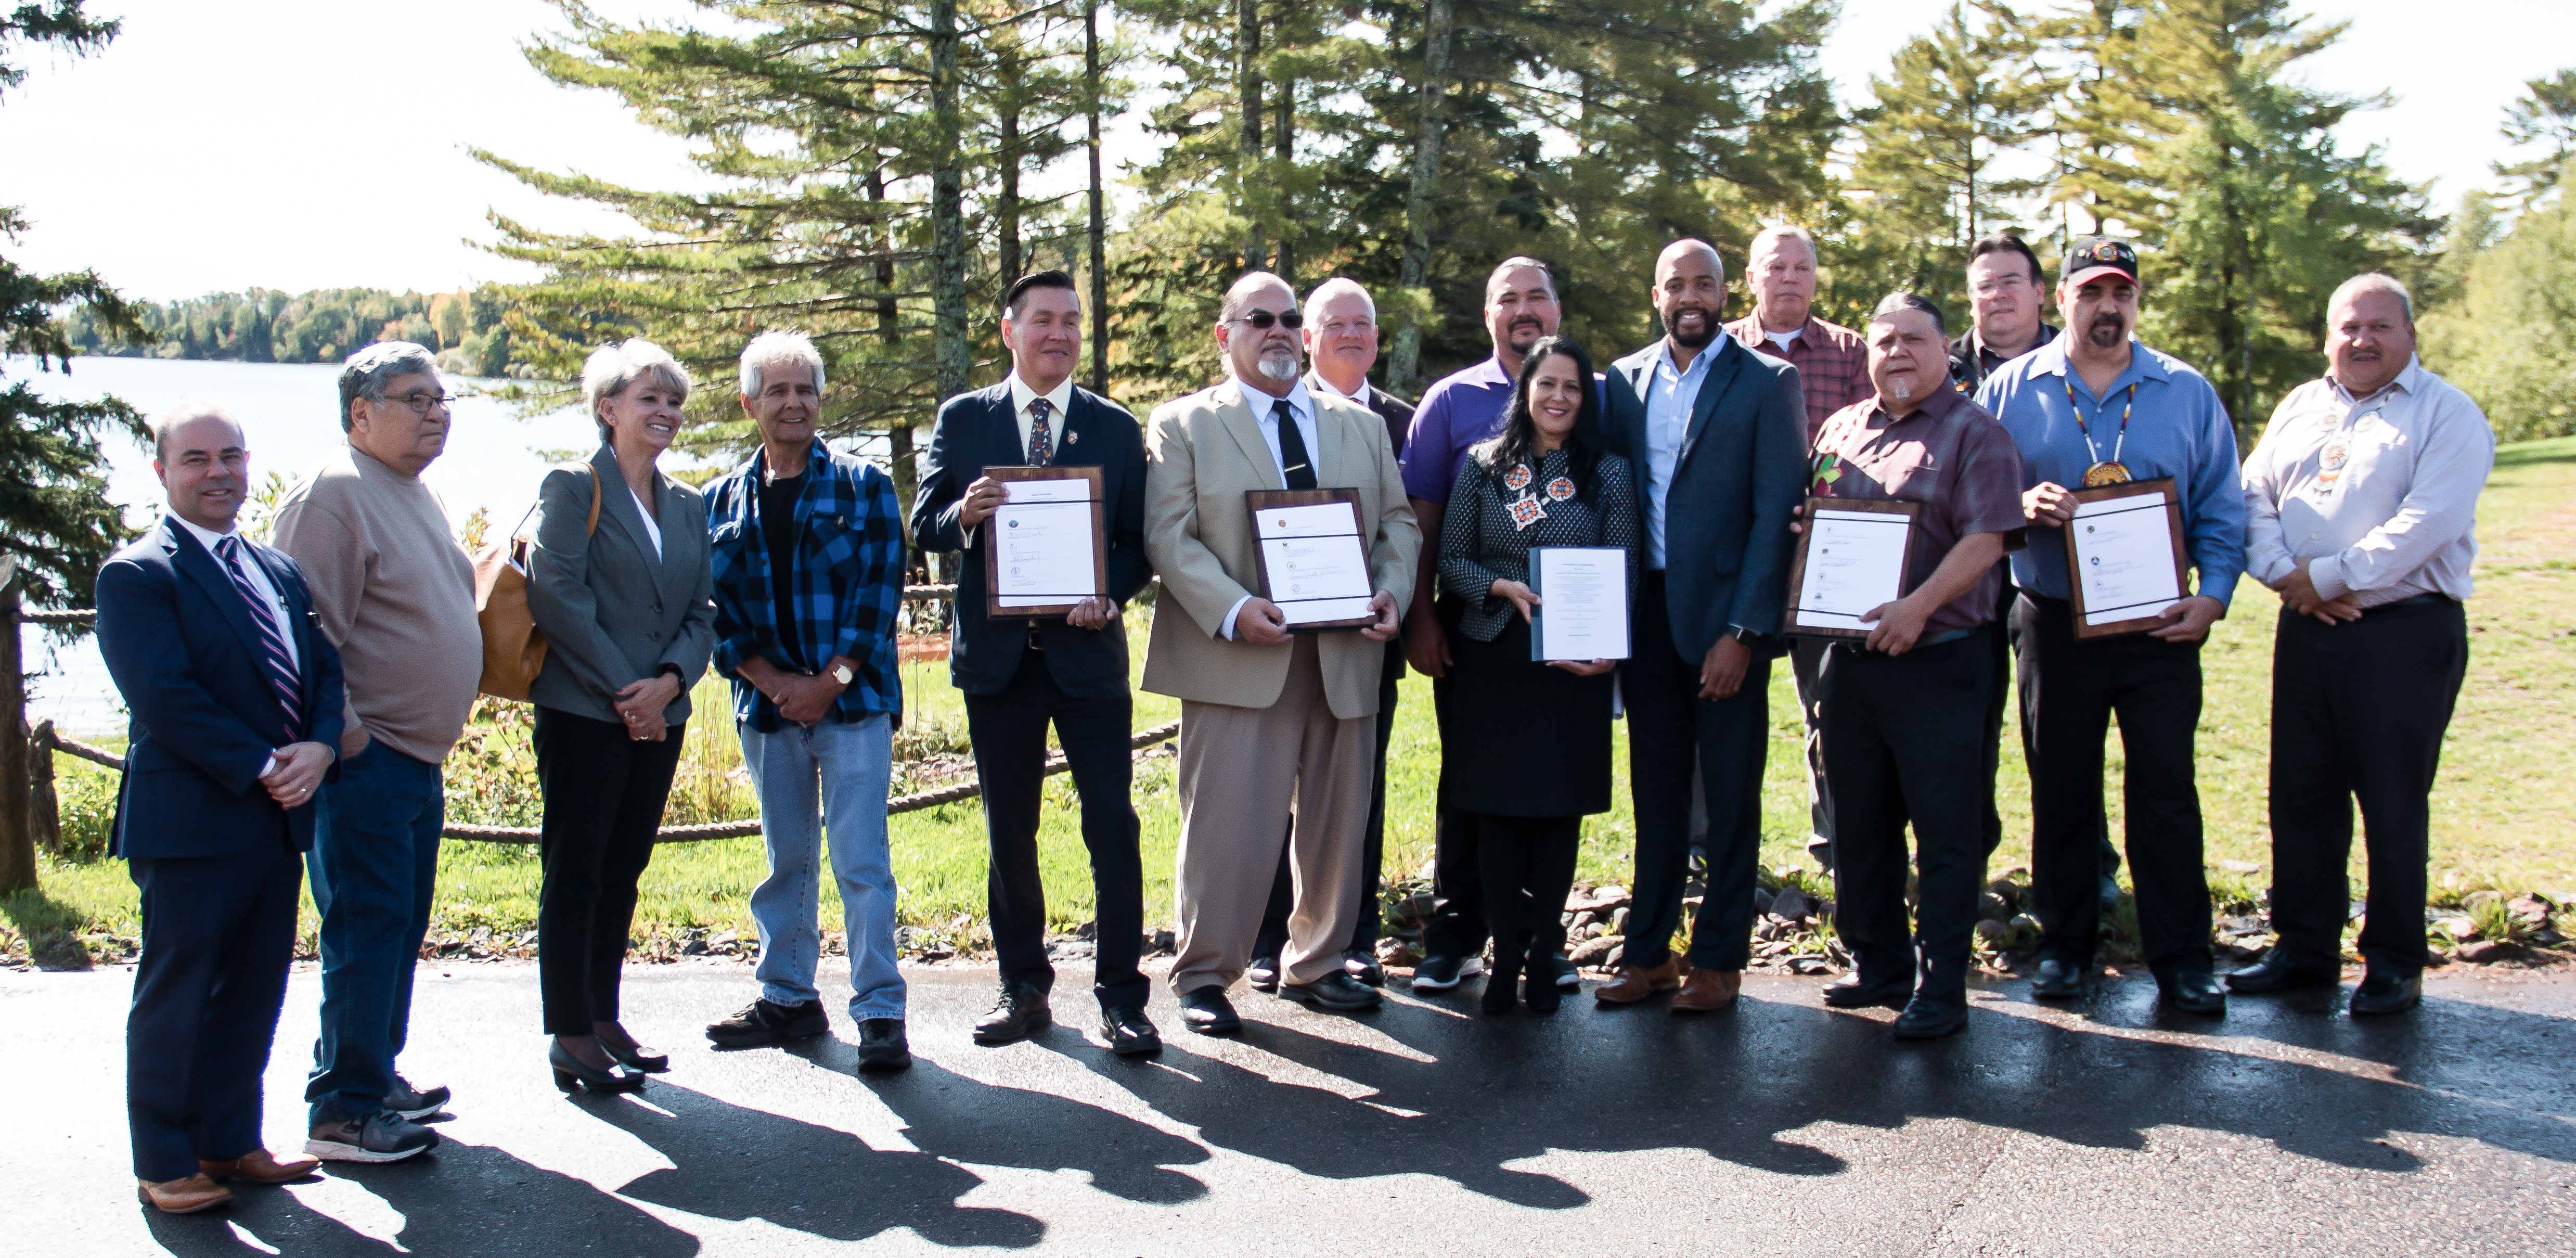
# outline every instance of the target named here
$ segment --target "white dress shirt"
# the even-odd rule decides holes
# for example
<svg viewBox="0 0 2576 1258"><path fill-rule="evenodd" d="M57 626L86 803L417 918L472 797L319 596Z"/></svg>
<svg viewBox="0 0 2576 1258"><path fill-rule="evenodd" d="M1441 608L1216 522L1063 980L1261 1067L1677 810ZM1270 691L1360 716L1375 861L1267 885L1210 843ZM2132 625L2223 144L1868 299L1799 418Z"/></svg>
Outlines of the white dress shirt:
<svg viewBox="0 0 2576 1258"><path fill-rule="evenodd" d="M1284 485L1286 474L1274 401L1285 400L1297 424L1309 461L1320 460L1320 443L1314 399L1305 387L1302 376L1295 380L1285 398L1278 398L1245 382L1229 368L1229 373L1251 409ZM1254 595L1246 594L1238 599L1221 621L1220 634L1229 641L1236 638L1237 618L1242 608Z"/></svg>
<svg viewBox="0 0 2576 1258"><path fill-rule="evenodd" d="M1660 344L1647 378L1645 439L1647 480L1644 497L1646 567L1651 570L1665 569L1666 501L1677 467L1678 456L1701 387L1714 360L1732 346L1733 338L1722 334L1695 354L1687 370L1675 367L1669 339Z"/></svg>
<svg viewBox="0 0 2576 1258"><path fill-rule="evenodd" d="M1353 402L1364 408L1368 408L1371 395L1371 386L1366 377L1362 377L1357 393L1349 394L1343 393L1318 371L1309 375L1324 391Z"/></svg>
<svg viewBox="0 0 2576 1258"><path fill-rule="evenodd" d="M2351 592L2364 609L2430 593L2464 601L2471 594L2476 502L2492 469L2496 443L2492 428L2475 402L2413 359L2389 386L2357 399L2330 376L2302 385L2282 401L2243 471L2248 521L2247 572L2271 586L2303 563L2320 596L2330 599ZM2330 448L2345 458L2338 474L2322 467Z"/></svg>

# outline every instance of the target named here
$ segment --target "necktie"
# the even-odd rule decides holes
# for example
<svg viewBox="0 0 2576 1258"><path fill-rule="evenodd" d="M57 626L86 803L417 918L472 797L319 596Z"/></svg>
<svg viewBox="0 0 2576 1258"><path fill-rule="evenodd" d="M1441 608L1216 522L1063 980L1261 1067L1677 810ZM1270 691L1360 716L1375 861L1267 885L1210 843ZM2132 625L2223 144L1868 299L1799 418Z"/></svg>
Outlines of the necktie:
<svg viewBox="0 0 2576 1258"><path fill-rule="evenodd" d="M1032 466L1046 466L1051 459L1052 451L1050 424L1052 404L1041 396L1032 400L1029 405L1031 424L1028 446L1028 463Z"/></svg>
<svg viewBox="0 0 2576 1258"><path fill-rule="evenodd" d="M1273 402L1273 414L1279 430L1279 443L1285 487L1292 490L1315 489L1319 483L1293 410L1284 398Z"/></svg>
<svg viewBox="0 0 2576 1258"><path fill-rule="evenodd" d="M293 658L286 647L282 627L278 624L268 604L251 583L243 567L242 545L238 537L226 536L216 547L232 584L245 603L261 639L260 661L263 671L280 706L290 742L302 733L301 688Z"/></svg>

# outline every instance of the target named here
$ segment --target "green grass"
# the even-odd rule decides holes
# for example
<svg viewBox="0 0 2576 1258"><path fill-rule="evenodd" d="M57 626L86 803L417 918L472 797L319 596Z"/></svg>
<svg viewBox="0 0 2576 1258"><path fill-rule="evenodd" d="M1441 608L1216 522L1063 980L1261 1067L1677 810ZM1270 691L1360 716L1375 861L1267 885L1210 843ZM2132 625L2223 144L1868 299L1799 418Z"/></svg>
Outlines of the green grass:
<svg viewBox="0 0 2576 1258"><path fill-rule="evenodd" d="M2478 587L2470 606L2473 656L2434 801L2434 899L2450 904L2474 890L2576 890L2576 858L2565 839L2576 813L2576 562L2576 437L2507 446L2480 507ZM2214 874L2225 899L2247 899L2269 880L2265 795L2273 595L2248 581L2208 645L2199 756L2209 864L2238 861L2262 867ZM892 838L904 920L972 937L983 914L985 867L981 810L972 802L894 817ZM76 940L134 936L136 896L120 862L86 857L46 861L41 892L0 898L0 952L64 951ZM750 930L746 899L765 869L759 839L663 845L644 880L636 927L640 936L691 928ZM437 932L517 931L533 923L538 871L533 847L449 841L442 856ZM1429 859L1438 746L1425 679L1407 677L1390 759L1387 867L1391 877L1415 871ZM451 808L458 820L534 824L533 780L522 723L506 716L450 763ZM748 815L752 809L718 685L702 686L671 823ZM1797 707L1784 662L1771 676L1772 749L1764 791L1764 865L1813 869L1803 850L1806 812ZM1039 843L1053 922L1066 929L1090 918L1092 900L1070 777L1051 777ZM1139 763L1133 799L1142 820L1148 920L1168 918L1179 811L1169 755ZM903 666L908 707L905 752L964 752L964 708L940 661ZM1599 882L1628 881L1635 823L1623 788L1612 811L1586 820L1581 876ZM1992 869L2028 864L2029 792L2015 728L2008 728L1999 797L2007 834ZM96 769L60 759L67 834L101 834L110 783ZM1177 719L1178 701L1138 692L1137 728ZM1140 672L1150 611L1131 613L1130 638ZM2120 748L2110 747L2110 806L2118 833ZM838 903L826 886L825 923L838 922ZM1626 728L1614 761L1624 779Z"/></svg>

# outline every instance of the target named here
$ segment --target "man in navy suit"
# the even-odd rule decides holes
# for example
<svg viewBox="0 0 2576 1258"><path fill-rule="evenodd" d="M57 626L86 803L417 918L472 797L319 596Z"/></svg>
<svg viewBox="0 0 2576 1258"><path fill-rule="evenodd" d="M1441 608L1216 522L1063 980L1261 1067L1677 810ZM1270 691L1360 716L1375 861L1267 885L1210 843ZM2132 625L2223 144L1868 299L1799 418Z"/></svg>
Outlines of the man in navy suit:
<svg viewBox="0 0 2576 1258"><path fill-rule="evenodd" d="M315 790L335 765L345 703L339 655L319 630L304 579L291 558L233 533L248 477L241 428L219 407L185 402L155 421L156 471L166 489L170 514L105 564L97 581L98 646L133 718L112 843L141 892L142 946L127 1031L129 1120L140 1198L166 1213L196 1213L231 1201L222 1179L273 1185L310 1175L317 1159L277 1160L261 1142L262 1085L292 956L302 870L300 853L312 846Z"/></svg>
<svg viewBox="0 0 2576 1258"><path fill-rule="evenodd" d="M1706 242L1685 239L1668 246L1658 260L1652 299L1667 336L1614 364L1607 380L1608 448L1630 460L1640 476L1648 555L1633 618L1632 656L1622 668L1622 691L1631 722L1632 785L1638 835L1634 895L1618 977L1595 992L1604 1004L1627 1004L1676 986L1674 1012L1707 1012L1733 1003L1747 962L1761 815L1760 790L1768 738L1767 685L1786 585L1792 515L1806 476L1806 416L1796 368L1738 345L1718 324L1726 282L1717 253ZM1708 809L1706 892L1692 929L1688 966L1670 952L1688 872L1692 763L1696 752Z"/></svg>
<svg viewBox="0 0 2576 1258"><path fill-rule="evenodd" d="M1001 384L950 399L939 411L910 527L921 550L966 553L958 577L950 655L952 680L964 693L990 840L989 918L1001 969L1001 996L973 1030L978 1044L1009 1044L1051 1023L1048 998L1054 975L1046 954L1044 900L1036 848L1048 726L1052 722L1074 778L1096 894L1095 994L1102 1008L1102 1034L1114 1052L1131 1056L1160 1050L1159 1034L1144 1012L1150 988L1140 969L1142 892L1138 821L1130 800L1132 695L1121 609L1149 578L1144 536L1146 458L1141 428L1126 410L1070 381L1081 354L1081 306L1070 274L1048 269L1013 283L1000 308L1000 338L1012 355L1013 371ZM987 612L985 524L1006 499L1005 484L983 474L988 467L1070 465L1100 467L1106 536L1107 589L1059 618L990 617Z"/></svg>

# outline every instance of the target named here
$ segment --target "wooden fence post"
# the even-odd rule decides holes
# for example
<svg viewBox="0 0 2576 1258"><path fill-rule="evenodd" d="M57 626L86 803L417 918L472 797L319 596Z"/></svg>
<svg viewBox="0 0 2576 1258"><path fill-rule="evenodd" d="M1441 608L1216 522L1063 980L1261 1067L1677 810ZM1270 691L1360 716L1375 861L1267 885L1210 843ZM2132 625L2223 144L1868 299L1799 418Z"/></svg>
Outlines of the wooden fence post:
<svg viewBox="0 0 2576 1258"><path fill-rule="evenodd" d="M20 611L21 593L14 556L0 556L0 639L0 707L0 769L0 893L37 889L37 866L31 824L30 740L26 718L26 691L22 657Z"/></svg>
<svg viewBox="0 0 2576 1258"><path fill-rule="evenodd" d="M53 720L49 718L38 722L30 739L30 833L32 846L58 856L61 849L61 822L55 770L56 731Z"/></svg>

